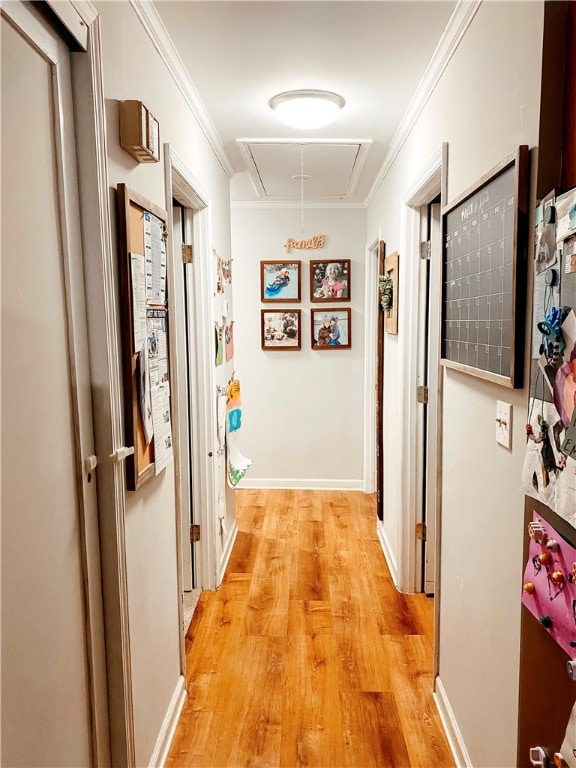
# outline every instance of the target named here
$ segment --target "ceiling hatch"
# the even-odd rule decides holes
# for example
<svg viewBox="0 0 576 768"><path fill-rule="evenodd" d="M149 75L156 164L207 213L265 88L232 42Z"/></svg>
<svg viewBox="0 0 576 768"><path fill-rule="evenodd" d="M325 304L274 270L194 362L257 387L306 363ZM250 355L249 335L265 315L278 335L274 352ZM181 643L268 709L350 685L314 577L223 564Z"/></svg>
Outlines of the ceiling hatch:
<svg viewBox="0 0 576 768"><path fill-rule="evenodd" d="M306 201L317 200L333 201L346 199L353 195L371 140L272 140L243 139L237 141L245 160L251 179L260 198L275 201L301 201L302 150L304 177L310 177L304 184L304 197Z"/></svg>

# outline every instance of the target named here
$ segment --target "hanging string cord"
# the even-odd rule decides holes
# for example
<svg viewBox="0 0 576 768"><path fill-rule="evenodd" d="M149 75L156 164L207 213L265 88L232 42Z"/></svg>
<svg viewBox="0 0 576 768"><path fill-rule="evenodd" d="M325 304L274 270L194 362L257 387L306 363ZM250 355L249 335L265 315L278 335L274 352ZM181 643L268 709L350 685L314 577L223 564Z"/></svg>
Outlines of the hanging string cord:
<svg viewBox="0 0 576 768"><path fill-rule="evenodd" d="M301 145L300 169L301 189L301 230L302 240L304 237L304 145Z"/></svg>

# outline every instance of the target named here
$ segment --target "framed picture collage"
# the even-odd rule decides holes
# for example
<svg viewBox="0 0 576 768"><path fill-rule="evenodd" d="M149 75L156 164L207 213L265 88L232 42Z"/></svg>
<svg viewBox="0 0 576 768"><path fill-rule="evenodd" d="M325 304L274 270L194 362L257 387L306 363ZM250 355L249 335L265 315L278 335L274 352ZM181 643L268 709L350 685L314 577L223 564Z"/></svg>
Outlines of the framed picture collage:
<svg viewBox="0 0 576 768"><path fill-rule="evenodd" d="M302 262L297 260L260 261L261 302L273 305L261 310L261 346L264 351L296 351L302 349L302 310L291 305L301 303ZM310 309L310 327L311 349L318 350L351 349L351 308L338 306L351 300L351 263L349 259L338 260L311 260L309 266L309 299L312 304L319 304L323 306Z"/></svg>

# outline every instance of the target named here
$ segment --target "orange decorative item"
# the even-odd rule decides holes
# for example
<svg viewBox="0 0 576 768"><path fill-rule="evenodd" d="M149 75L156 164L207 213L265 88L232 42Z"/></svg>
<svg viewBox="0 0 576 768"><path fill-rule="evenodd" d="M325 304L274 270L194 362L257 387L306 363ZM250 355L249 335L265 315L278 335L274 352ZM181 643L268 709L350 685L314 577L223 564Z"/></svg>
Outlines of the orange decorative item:
<svg viewBox="0 0 576 768"><path fill-rule="evenodd" d="M523 586L523 590L527 593L532 595L535 591L535 585L531 582L526 582Z"/></svg>
<svg viewBox="0 0 576 768"><path fill-rule="evenodd" d="M555 571L551 574L550 578L552 582L556 585L560 585L564 583L565 581L565 577L562 571Z"/></svg>
<svg viewBox="0 0 576 768"><path fill-rule="evenodd" d="M552 559L551 554L548 552L542 552L542 553L538 555L538 559L541 564L541 565L546 566L550 564Z"/></svg>

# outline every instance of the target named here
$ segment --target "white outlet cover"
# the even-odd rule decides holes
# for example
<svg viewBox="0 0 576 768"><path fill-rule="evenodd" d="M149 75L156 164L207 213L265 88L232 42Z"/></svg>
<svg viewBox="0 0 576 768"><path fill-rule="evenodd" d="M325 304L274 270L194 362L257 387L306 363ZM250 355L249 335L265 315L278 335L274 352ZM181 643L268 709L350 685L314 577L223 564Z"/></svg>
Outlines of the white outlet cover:
<svg viewBox="0 0 576 768"><path fill-rule="evenodd" d="M497 443L510 450L512 446L512 405L501 401L497 401L496 408L496 416L495 420L496 434L496 439Z"/></svg>

